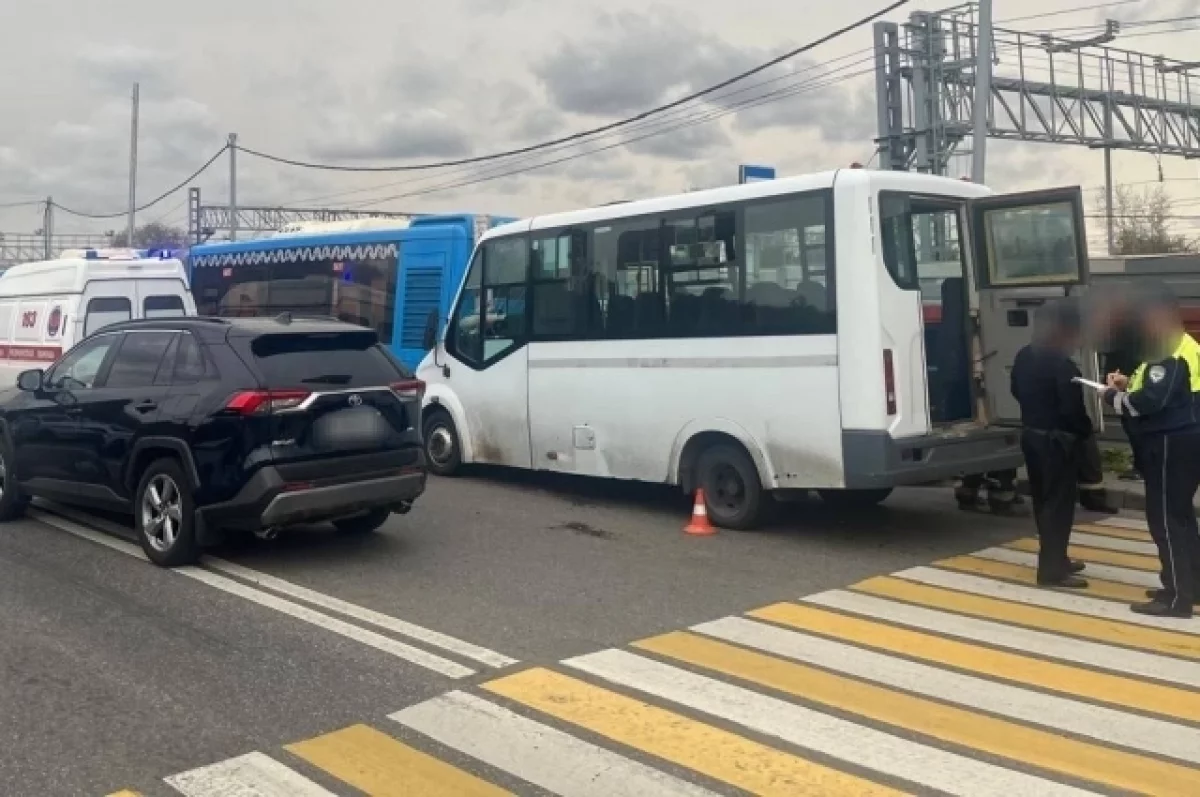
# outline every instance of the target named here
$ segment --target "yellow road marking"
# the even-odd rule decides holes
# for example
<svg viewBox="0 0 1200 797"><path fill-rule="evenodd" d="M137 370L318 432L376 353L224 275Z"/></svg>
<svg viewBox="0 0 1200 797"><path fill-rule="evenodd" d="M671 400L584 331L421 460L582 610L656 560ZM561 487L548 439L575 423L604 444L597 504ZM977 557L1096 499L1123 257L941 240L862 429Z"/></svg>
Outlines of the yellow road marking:
<svg viewBox="0 0 1200 797"><path fill-rule="evenodd" d="M485 689L608 738L753 793L789 797L804 795L896 795L902 792L768 747L737 735L550 670L536 668L483 684Z"/></svg>
<svg viewBox="0 0 1200 797"><path fill-rule="evenodd" d="M1194 795L1199 770L1072 739L1055 732L1043 730L822 671L812 667L744 649L685 632L674 632L633 643L637 647L824 705L938 739L1066 775L1127 790L1158 795Z"/></svg>
<svg viewBox="0 0 1200 797"><path fill-rule="evenodd" d="M121 790L107 795L107 797L142 797L140 793L130 790Z"/></svg>
<svg viewBox="0 0 1200 797"><path fill-rule="evenodd" d="M750 616L858 645L1008 681L1042 688L1055 692L1200 723L1200 693L1161 685L944 638L936 635L896 627L798 604L782 603L749 612Z"/></svg>
<svg viewBox="0 0 1200 797"><path fill-rule="evenodd" d="M1071 557L1093 563L1114 565L1147 572L1158 573L1162 569L1157 557L1115 551L1093 547L1070 545L1069 550ZM1034 553L1038 553L1038 543L1036 539L1029 538L1014 541L1004 546L1011 549Z"/></svg>
<svg viewBox="0 0 1200 797"><path fill-rule="evenodd" d="M1139 542L1153 542L1149 532L1111 526L1094 524L1076 524L1072 530Z"/></svg>
<svg viewBox="0 0 1200 797"><path fill-rule="evenodd" d="M355 725L319 737L289 745L284 748L337 778L374 797L495 797L510 793L403 743L388 735L364 725Z"/></svg>
<svg viewBox="0 0 1200 797"><path fill-rule="evenodd" d="M935 562L936 566L961 572L981 575L1036 586L1036 569L1021 565L978 558L970 556L959 556ZM1084 589L1057 588L1063 593L1109 599L1124 602L1142 602L1146 600L1144 588L1088 577L1088 587Z"/></svg>
<svg viewBox="0 0 1200 797"><path fill-rule="evenodd" d="M1200 636L1129 624L1118 621L1076 614L1059 610L1021 604L917 583L890 577L875 577L852 586L856 591L981 618L999 621L1034 629L1059 633L1189 658L1200 659Z"/></svg>

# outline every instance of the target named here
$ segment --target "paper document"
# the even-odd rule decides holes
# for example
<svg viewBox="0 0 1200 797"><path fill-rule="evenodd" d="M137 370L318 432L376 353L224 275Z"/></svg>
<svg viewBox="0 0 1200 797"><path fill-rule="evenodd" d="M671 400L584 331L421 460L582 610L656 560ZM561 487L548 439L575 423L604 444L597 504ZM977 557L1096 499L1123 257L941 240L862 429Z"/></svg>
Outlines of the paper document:
<svg viewBox="0 0 1200 797"><path fill-rule="evenodd" d="M1093 389L1099 391L1105 391L1109 389L1108 385L1083 378L1084 377L1074 377L1072 381Z"/></svg>

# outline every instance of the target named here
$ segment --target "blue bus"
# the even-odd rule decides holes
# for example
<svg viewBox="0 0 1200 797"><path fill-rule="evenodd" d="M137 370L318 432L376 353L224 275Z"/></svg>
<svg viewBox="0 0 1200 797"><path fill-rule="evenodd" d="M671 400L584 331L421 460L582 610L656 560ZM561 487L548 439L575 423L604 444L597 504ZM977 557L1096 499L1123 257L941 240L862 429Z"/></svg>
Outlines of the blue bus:
<svg viewBox="0 0 1200 797"><path fill-rule="evenodd" d="M377 330L380 338L406 365L415 368L426 352L422 339L431 313L436 312L439 324L443 323L467 265L476 238L491 227L513 219L471 215L433 215L414 218L408 226L333 232L323 231L284 233L265 239L197 245L189 251L192 289L200 315L228 316L273 316L285 312L301 315L333 317Z"/></svg>

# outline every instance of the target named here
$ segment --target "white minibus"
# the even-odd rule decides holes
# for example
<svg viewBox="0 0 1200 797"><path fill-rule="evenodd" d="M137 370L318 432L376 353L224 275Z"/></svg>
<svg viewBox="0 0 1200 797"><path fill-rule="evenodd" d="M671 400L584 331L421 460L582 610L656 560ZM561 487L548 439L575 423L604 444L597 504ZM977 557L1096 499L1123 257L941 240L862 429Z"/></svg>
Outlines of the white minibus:
<svg viewBox="0 0 1200 797"><path fill-rule="evenodd" d="M729 528L750 528L760 520L768 494L815 490L831 502L878 503L895 487L1014 467L1022 463L1008 374L1015 351L1032 337L1031 312L1045 300L1079 290L1088 280L1081 194L1077 187L1001 196L970 182L910 173L847 169L536 217L494 228L478 244L442 337L417 370L427 387L423 428L429 468L446 476L466 462L681 485L688 493L702 487L711 520ZM1081 356L1085 373L1096 376L1095 356Z"/></svg>

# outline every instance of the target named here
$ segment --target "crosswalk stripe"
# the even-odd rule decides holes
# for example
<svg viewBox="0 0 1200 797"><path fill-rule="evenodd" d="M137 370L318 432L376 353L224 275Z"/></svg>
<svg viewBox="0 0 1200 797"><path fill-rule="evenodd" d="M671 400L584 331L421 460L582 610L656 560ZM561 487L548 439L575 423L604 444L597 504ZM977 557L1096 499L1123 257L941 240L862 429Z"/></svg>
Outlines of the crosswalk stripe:
<svg viewBox="0 0 1200 797"><path fill-rule="evenodd" d="M1150 531L1148 523L1144 520L1120 516L1115 516L1097 521L1098 525L1129 529L1146 532Z"/></svg>
<svg viewBox="0 0 1200 797"><path fill-rule="evenodd" d="M1162 586L1158 575L1144 571L1103 564L1088 562L1085 575L1089 578L1096 577L1109 581L1136 586L1146 589L1156 589ZM1005 548L996 547L974 552L971 556L1001 562L1005 562L1037 568L1037 554Z"/></svg>
<svg viewBox="0 0 1200 797"><path fill-rule="evenodd" d="M647 794L668 797L714 797L712 792L518 714L496 704L463 692L454 691L393 714L392 719L437 741L494 767L563 797L642 797Z"/></svg>
<svg viewBox="0 0 1200 797"><path fill-rule="evenodd" d="M1072 544L1068 547L1071 558L1079 559L1089 563L1109 564L1157 574L1162 569L1157 557L1152 557ZM1007 544L1010 549L1038 553L1038 543L1036 539L1019 539Z"/></svg>
<svg viewBox="0 0 1200 797"><path fill-rule="evenodd" d="M758 795L786 797L819 796L834 794L873 795L897 795L901 792L770 747L676 713L546 669L535 668L483 684L484 689L597 734Z"/></svg>
<svg viewBox="0 0 1200 797"><path fill-rule="evenodd" d="M1157 546L1151 541L1137 541L1113 537L1107 535L1075 532L1071 536L1071 541L1078 545L1137 554L1146 556L1157 557Z"/></svg>
<svg viewBox="0 0 1200 797"><path fill-rule="evenodd" d="M316 738L288 745L285 749L331 775L360 790L376 797L495 797L509 792L425 753L408 746L388 735L365 725L354 725Z"/></svg>
<svg viewBox="0 0 1200 797"><path fill-rule="evenodd" d="M258 586L325 608L464 657L493 667L500 668L515 664L516 660L496 652L440 632L417 625L307 588L262 572L214 557L205 557L203 563L206 567L240 578Z"/></svg>
<svg viewBox="0 0 1200 797"><path fill-rule="evenodd" d="M174 775L164 779L167 784L188 797L333 797L332 793L305 777L262 753L255 752L214 764Z"/></svg>
<svg viewBox="0 0 1200 797"><path fill-rule="evenodd" d="M753 617L865 646L963 670L1103 702L1200 722L1200 694L1110 673L1090 671L1025 654L1040 655L1140 676L1173 681L1185 686L1200 687L1200 669L1192 663L949 614L850 592L829 592L817 597L813 603L935 633L926 633L798 604L782 603L749 612ZM938 634L999 646L1016 652L995 649L946 638Z"/></svg>
<svg viewBox="0 0 1200 797"><path fill-rule="evenodd" d="M737 617L730 617L694 626L691 630L744 646L929 697L1130 748L1200 764L1200 729L1189 727L1014 686L866 650L808 634L790 631Z"/></svg>
<svg viewBox="0 0 1200 797"><path fill-rule="evenodd" d="M1191 780L1198 774L1196 769L1085 741L866 683L684 632L675 632L637 643L642 648L829 707L945 742L1060 774L1116 788L1179 795L1194 795ZM997 794L1047 794L1047 785L1003 786L998 776L983 780ZM980 782L960 772L949 778L959 793L980 794ZM686 674L669 681L669 673L663 673L660 689L678 701L688 690L669 686L694 677ZM774 713L774 709L762 704L756 713ZM641 689L628 675L621 683ZM749 703L755 694L748 691L742 701ZM714 681L710 691L727 686Z"/></svg>
<svg viewBox="0 0 1200 797"><path fill-rule="evenodd" d="M1083 532L1139 542L1153 542L1148 531L1138 531L1119 527L1087 523L1074 525L1073 532Z"/></svg>
<svg viewBox="0 0 1200 797"><path fill-rule="evenodd" d="M1200 618L1190 620L1143 616L1131 612L1127 606L1082 595L1018 585L968 574L954 573L927 567L917 567L893 573L894 577L943 589L1011 602L1151 628L1162 629L1173 634L1200 636ZM1200 637L1189 650L1200 658Z"/></svg>
<svg viewBox="0 0 1200 797"><path fill-rule="evenodd" d="M565 664L617 684L658 697L837 759L948 794L1006 797L1015 794L1082 794L1081 790L910 740L868 726L808 708L620 650L609 650L565 660ZM811 670L812 677L777 678L770 670L772 661L786 667L799 667L683 632L676 632L636 643L637 647L795 694L803 687L814 686L817 693L804 692L802 696L825 704L829 698L821 681L838 677ZM756 655L761 661L743 661Z"/></svg>
<svg viewBox="0 0 1200 797"><path fill-rule="evenodd" d="M1057 610L1025 605L923 585L892 577L876 577L853 586L855 591L971 616L1113 644L1200 660L1200 637L1186 634L1094 617L1073 614Z"/></svg>
<svg viewBox="0 0 1200 797"><path fill-rule="evenodd" d="M138 792L127 789L111 793L106 797L142 797L142 795Z"/></svg>
<svg viewBox="0 0 1200 797"><path fill-rule="evenodd" d="M1021 565L970 556L959 556L934 562L937 567L961 572L1002 579L1029 585L1036 585L1036 566ZM1145 600L1145 590L1140 587L1097 579L1087 573L1088 587L1074 592L1099 598L1127 602L1139 602ZM1049 587L1057 592L1067 588Z"/></svg>

